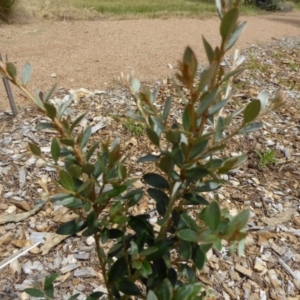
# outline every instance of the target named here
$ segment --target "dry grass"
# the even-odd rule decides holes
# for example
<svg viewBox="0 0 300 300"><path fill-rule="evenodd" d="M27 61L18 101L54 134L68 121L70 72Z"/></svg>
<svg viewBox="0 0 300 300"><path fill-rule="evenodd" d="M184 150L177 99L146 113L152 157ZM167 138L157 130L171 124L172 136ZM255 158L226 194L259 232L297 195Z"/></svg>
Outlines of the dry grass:
<svg viewBox="0 0 300 300"><path fill-rule="evenodd" d="M123 19L144 17L151 18L160 18L173 16L188 17L204 16L215 14L216 9L214 4L204 0L127 0L17 0L18 2L14 11L14 16L13 21L22 23L33 18L55 20L93 20L105 18ZM242 14L259 14L257 9L242 5L241 10Z"/></svg>
<svg viewBox="0 0 300 300"><path fill-rule="evenodd" d="M19 0L14 10L12 21L14 22L21 23L31 22L29 20L36 19L61 20L93 20L101 18L101 15L97 12L95 10L77 7L71 4L71 2L59 0Z"/></svg>

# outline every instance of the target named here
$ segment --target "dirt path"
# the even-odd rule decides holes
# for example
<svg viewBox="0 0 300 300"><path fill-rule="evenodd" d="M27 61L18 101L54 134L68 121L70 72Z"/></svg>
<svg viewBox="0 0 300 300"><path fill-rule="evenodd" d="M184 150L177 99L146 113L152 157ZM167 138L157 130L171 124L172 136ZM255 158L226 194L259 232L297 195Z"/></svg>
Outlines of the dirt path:
<svg viewBox="0 0 300 300"><path fill-rule="evenodd" d="M168 63L176 66L176 61L180 58L186 45L191 45L201 62L205 62L205 57L201 40L202 34L215 46L219 40L219 19L214 18L206 19L171 19L161 20L155 19L137 20L99 21L58 22L41 22L24 25L5 25L0 27L0 49L2 54L8 53L11 60L20 68L28 60L34 68L34 73L31 83L31 88L39 87L43 90L47 89L56 81L66 88L75 88L84 87L90 89L102 89L109 85L113 84L120 72L128 73L133 69L141 80L152 80L164 78L173 72L167 67ZM300 35L300 11L286 14L273 14L262 16L242 16L240 21L247 20L248 24L237 46L243 48L259 42L269 41L274 38ZM0 111L9 107L4 91L4 87L0 83ZM16 100L19 105L25 104L23 99L15 92ZM52 73L56 74L58 78L51 78Z"/></svg>

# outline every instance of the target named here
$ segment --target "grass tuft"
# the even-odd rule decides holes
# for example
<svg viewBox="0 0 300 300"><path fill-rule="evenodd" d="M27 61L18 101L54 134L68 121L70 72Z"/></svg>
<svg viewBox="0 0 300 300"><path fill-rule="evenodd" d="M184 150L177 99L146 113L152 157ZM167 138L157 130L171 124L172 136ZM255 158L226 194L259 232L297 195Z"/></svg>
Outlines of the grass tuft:
<svg viewBox="0 0 300 300"><path fill-rule="evenodd" d="M16 2L15 0L0 0L0 19L5 21L8 22L12 15L14 11L14 9Z"/></svg>
<svg viewBox="0 0 300 300"><path fill-rule="evenodd" d="M267 150L263 152L257 151L256 152L260 159L259 164L260 167L263 168L272 164L276 164L278 161L275 156L275 151L270 149L265 149Z"/></svg>

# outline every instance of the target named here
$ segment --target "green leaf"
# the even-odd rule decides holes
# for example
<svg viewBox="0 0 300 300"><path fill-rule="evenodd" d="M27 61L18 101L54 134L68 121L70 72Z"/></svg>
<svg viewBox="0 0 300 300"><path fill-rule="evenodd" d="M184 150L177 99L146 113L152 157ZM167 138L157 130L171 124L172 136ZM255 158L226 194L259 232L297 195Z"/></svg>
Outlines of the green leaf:
<svg viewBox="0 0 300 300"><path fill-rule="evenodd" d="M175 297L172 299L177 300L185 300L194 299L196 298L191 298L191 294L192 294L194 289L192 284L185 284L179 288L176 292ZM197 295L200 291L201 288L200 287L197 291L197 292L193 297Z"/></svg>
<svg viewBox="0 0 300 300"><path fill-rule="evenodd" d="M88 141L89 140L91 136L92 130L91 126L88 126L83 133L83 134L80 144L81 149L82 149L87 145Z"/></svg>
<svg viewBox="0 0 300 300"><path fill-rule="evenodd" d="M9 62L7 63L6 64L6 68L7 72L12 79L15 80L16 80L17 72L17 70L14 64Z"/></svg>
<svg viewBox="0 0 300 300"><path fill-rule="evenodd" d="M127 187L126 185L123 185L116 187L111 190L110 190L99 195L96 199L95 204L99 204L103 203L112 198L114 198L118 196L122 193L127 189Z"/></svg>
<svg viewBox="0 0 300 300"><path fill-rule="evenodd" d="M190 178L194 180L202 179L204 177L208 175L208 171L206 169L199 167L193 167L193 168L185 170L185 172L184 173L187 178Z"/></svg>
<svg viewBox="0 0 300 300"><path fill-rule="evenodd" d="M60 146L58 141L57 138L55 138L52 140L51 147L51 154L54 161L57 162L59 158L60 154Z"/></svg>
<svg viewBox="0 0 300 300"><path fill-rule="evenodd" d="M147 294L147 296L146 300L158 300L157 296L155 294L152 290L149 290Z"/></svg>
<svg viewBox="0 0 300 300"><path fill-rule="evenodd" d="M57 234L64 235L71 235L76 233L86 228L86 223L83 221L78 219L76 220L69 221L61 225L60 226L56 231Z"/></svg>
<svg viewBox="0 0 300 300"><path fill-rule="evenodd" d="M76 300L80 295L80 293L78 293L74 295L69 298L68 300Z"/></svg>
<svg viewBox="0 0 300 300"><path fill-rule="evenodd" d="M148 221L141 218L142 217L135 216L131 216L128 225L138 234L136 235L141 235L145 232L146 232L148 237L154 237L153 227L150 225Z"/></svg>
<svg viewBox="0 0 300 300"><path fill-rule="evenodd" d="M156 188L161 189L169 189L169 185L167 180L165 178L158 174L154 173L148 173L143 176L143 178L147 184Z"/></svg>
<svg viewBox="0 0 300 300"><path fill-rule="evenodd" d="M204 220L205 222L209 227L212 232L216 231L218 229L221 219L221 213L219 205L216 201L212 201L206 208L204 214Z"/></svg>
<svg viewBox="0 0 300 300"><path fill-rule="evenodd" d="M72 177L68 172L63 169L61 169L59 173L60 180L60 184L66 189L69 190L73 190L74 188L74 182Z"/></svg>
<svg viewBox="0 0 300 300"><path fill-rule="evenodd" d="M96 300L100 299L104 294L105 296L105 293L98 291L96 292L94 292L88 296L92 298L90 299L85 299L88 300Z"/></svg>
<svg viewBox="0 0 300 300"><path fill-rule="evenodd" d="M220 240L221 239L217 236L213 234L208 234L204 233L200 235L198 241L202 244L212 244L216 242L219 242Z"/></svg>
<svg viewBox="0 0 300 300"><path fill-rule="evenodd" d="M182 257L186 260L189 260L191 256L191 243L183 240L180 240L179 246L179 250L178 251Z"/></svg>
<svg viewBox="0 0 300 300"><path fill-rule="evenodd" d="M172 286L169 280L168 279L164 279L162 283L158 286L156 287L155 291L158 299L161 300L170 300L172 299L172 295L173 291Z"/></svg>
<svg viewBox="0 0 300 300"><path fill-rule="evenodd" d="M55 126L51 123L45 122L39 122L35 127L36 131L37 130L47 129L56 130Z"/></svg>
<svg viewBox="0 0 300 300"><path fill-rule="evenodd" d="M225 100L220 101L216 104L209 110L208 114L209 118L210 116L214 116L215 114L216 113L224 107L229 101L229 99L225 99Z"/></svg>
<svg viewBox="0 0 300 300"><path fill-rule="evenodd" d="M185 204L190 205L190 204L199 205L208 205L209 203L205 198L199 195L192 193L187 193L183 195L183 198L187 200Z"/></svg>
<svg viewBox="0 0 300 300"><path fill-rule="evenodd" d="M85 113L81 115L75 119L70 128L71 132L72 132L79 123L83 120L87 113Z"/></svg>
<svg viewBox="0 0 300 300"><path fill-rule="evenodd" d="M185 212L180 215L181 220L184 222L187 227L193 230L197 231L199 228L195 221L186 213L188 212Z"/></svg>
<svg viewBox="0 0 300 300"><path fill-rule="evenodd" d="M169 156L163 156L159 162L157 166L165 173L169 176L174 168L174 164L172 158Z"/></svg>
<svg viewBox="0 0 300 300"><path fill-rule="evenodd" d="M38 106L44 111L45 111L44 104L42 101L43 99L43 94L38 88L35 92L35 101Z"/></svg>
<svg viewBox="0 0 300 300"><path fill-rule="evenodd" d="M167 205L169 201L169 198L163 191L151 188L147 190L147 191L151 198L152 197L156 202L156 206L158 213L162 216L164 216L166 211Z"/></svg>
<svg viewBox="0 0 300 300"><path fill-rule="evenodd" d="M161 155L159 155L148 154L144 156L140 158L139 158L137 162L139 163L150 162L154 162L159 160L160 156Z"/></svg>
<svg viewBox="0 0 300 300"><path fill-rule="evenodd" d="M41 152L40 148L36 145L32 143L28 142L30 143L28 143L31 151L34 155L41 157Z"/></svg>
<svg viewBox="0 0 300 300"><path fill-rule="evenodd" d="M241 73L247 69L246 67L239 67L235 69L234 70L227 73L222 77L221 83L223 83L230 79L232 77L236 77L241 74Z"/></svg>
<svg viewBox="0 0 300 300"><path fill-rule="evenodd" d="M194 117L194 106L191 104L187 104L184 110L182 117L182 121L184 129L184 130L189 131L193 125Z"/></svg>
<svg viewBox="0 0 300 300"><path fill-rule="evenodd" d="M73 147L75 144L74 140L72 139L63 138L59 140L61 141L60 142L65 145Z"/></svg>
<svg viewBox="0 0 300 300"><path fill-rule="evenodd" d="M141 293L141 292L137 286L132 282L127 279L123 279L117 283L116 287L118 290L126 295L140 295Z"/></svg>
<svg viewBox="0 0 300 300"><path fill-rule="evenodd" d="M68 100L62 103L58 108L57 117L60 119L63 115L67 108L69 107L73 100L71 95L69 95Z"/></svg>
<svg viewBox="0 0 300 300"><path fill-rule="evenodd" d="M218 66L217 61L213 61L207 70L206 70L202 72L200 77L200 81L197 87L197 92L199 93L207 90L207 86L211 84L211 82L213 79L217 70L219 69L219 64Z"/></svg>
<svg viewBox="0 0 300 300"><path fill-rule="evenodd" d="M181 239L185 241L192 242L198 242L199 240L199 238L198 233L193 230L189 229L184 229L177 232L177 236Z"/></svg>
<svg viewBox="0 0 300 300"><path fill-rule="evenodd" d="M128 111L127 114L127 116L133 119L134 120L135 120L139 122L143 122L145 121L143 117L142 119L142 117L135 114L131 111Z"/></svg>
<svg viewBox="0 0 300 300"><path fill-rule="evenodd" d="M92 174L93 173L95 168L94 169L94 165L87 163L88 164L84 164L82 167L82 172L88 175Z"/></svg>
<svg viewBox="0 0 300 300"><path fill-rule="evenodd" d="M100 141L96 142L92 147L91 146L87 153L86 156L86 161L88 162L94 153L95 151L98 147L100 143Z"/></svg>
<svg viewBox="0 0 300 300"><path fill-rule="evenodd" d="M225 127L224 118L221 116L219 116L217 120L216 129L215 127L216 131L214 137L215 143L219 142L221 140L223 132L224 132Z"/></svg>
<svg viewBox="0 0 300 300"><path fill-rule="evenodd" d="M225 49L226 53L230 48L232 48L238 39L240 35L244 29L246 25L247 22L246 21L244 22L237 27L237 28L231 36L226 44Z"/></svg>
<svg viewBox="0 0 300 300"><path fill-rule="evenodd" d="M32 74L32 69L30 63L26 62L21 72L21 77L22 85L25 86L26 86L30 79Z"/></svg>
<svg viewBox="0 0 300 300"><path fill-rule="evenodd" d="M172 104L173 99L172 96L168 96L167 99L166 104L165 102L163 113L162 118L164 122L166 121L170 111Z"/></svg>
<svg viewBox="0 0 300 300"><path fill-rule="evenodd" d="M157 202L163 201L166 204L170 203L169 202L169 198L167 194L166 195L163 191L156 189L150 188L148 189L147 190L147 191L150 197L154 199Z"/></svg>
<svg viewBox="0 0 300 300"><path fill-rule="evenodd" d="M219 95L219 89L214 89L213 91L209 93L205 93L202 99L202 97L200 98L201 102L198 108L197 113L198 117L202 115L217 98Z"/></svg>
<svg viewBox="0 0 300 300"><path fill-rule="evenodd" d="M157 127L162 131L166 130L165 129L165 127L160 118L159 118L155 116L151 115L150 118Z"/></svg>
<svg viewBox="0 0 300 300"><path fill-rule="evenodd" d="M47 94L43 96L43 101L46 102L49 100L53 93L57 85L57 83L55 83L50 89Z"/></svg>
<svg viewBox="0 0 300 300"><path fill-rule="evenodd" d="M110 284L119 280L120 279L124 278L127 268L125 257L123 256L114 262L112 266L110 268L108 272L108 281Z"/></svg>
<svg viewBox="0 0 300 300"><path fill-rule="evenodd" d="M89 236L93 235L98 232L100 232L100 229L97 227L91 227L86 229L82 232L82 236L88 237Z"/></svg>
<svg viewBox="0 0 300 300"><path fill-rule="evenodd" d="M48 117L53 121L55 118L57 114L57 112L55 106L49 103L44 103L44 106L46 110L47 114Z"/></svg>
<svg viewBox="0 0 300 300"><path fill-rule="evenodd" d="M222 9L222 5L221 0L216 0L215 2L218 14L220 19L224 18L223 17Z"/></svg>
<svg viewBox="0 0 300 300"><path fill-rule="evenodd" d="M69 196L60 201L55 201L55 204L58 205L62 205L68 208L77 208L82 207L83 203L83 200L79 198L77 198L73 196Z"/></svg>
<svg viewBox="0 0 300 300"><path fill-rule="evenodd" d="M208 42L204 37L203 35L202 38L203 43L207 58L208 58L209 63L213 63L212 62L214 59L214 52L211 46Z"/></svg>
<svg viewBox="0 0 300 300"><path fill-rule="evenodd" d="M33 297L40 298L44 298L44 294L43 291L41 291L37 289L33 288L28 288L23 290L29 295Z"/></svg>
<svg viewBox="0 0 300 300"><path fill-rule="evenodd" d="M189 158L192 159L196 157L202 153L208 145L209 139L203 140L201 139L203 138L198 138L200 139L196 139L192 148L189 154Z"/></svg>
<svg viewBox="0 0 300 300"><path fill-rule="evenodd" d="M168 142L173 143L179 143L181 136L181 134L179 130L169 130L166 134L166 138Z"/></svg>
<svg viewBox="0 0 300 300"><path fill-rule="evenodd" d="M227 12L224 16L221 22L220 29L220 33L223 39L224 40L228 40L232 34L236 29L237 22L239 14L239 10L237 8L233 8Z"/></svg>
<svg viewBox="0 0 300 300"><path fill-rule="evenodd" d="M142 263L141 268L139 270L140 274L144 277L146 278L150 275L152 274L152 269L150 263L146 260L145 259Z"/></svg>
<svg viewBox="0 0 300 300"><path fill-rule="evenodd" d="M72 165L68 168L68 172L73 175L71 176L75 178L80 178L81 174L82 174L82 170L81 167L80 167L77 165L74 164Z"/></svg>
<svg viewBox="0 0 300 300"><path fill-rule="evenodd" d="M267 100L269 100L268 93L265 91L261 91L257 97L257 99L259 99L261 103L261 111L264 111L267 106L269 101Z"/></svg>
<svg viewBox="0 0 300 300"><path fill-rule="evenodd" d="M193 248L192 255L192 260L194 261L195 265L199 271L201 271L205 265L206 257L205 253L202 251L200 246L199 245L195 245Z"/></svg>
<svg viewBox="0 0 300 300"><path fill-rule="evenodd" d="M139 189L131 191L124 196L123 195L123 199L127 199L128 203L128 207L131 207L137 204L142 198L144 194L143 190Z"/></svg>
<svg viewBox="0 0 300 300"><path fill-rule="evenodd" d="M234 217L231 221L226 229L225 234L231 233L234 232L239 231L244 228L247 224L250 215L250 211L248 210L243 210Z"/></svg>
<svg viewBox="0 0 300 300"><path fill-rule="evenodd" d="M94 224L95 219L96 221L96 213L95 211L91 211L87 216L86 219L86 223L88 227L92 227Z"/></svg>
<svg viewBox="0 0 300 300"><path fill-rule="evenodd" d="M189 47L186 47L183 58L183 62L187 64L188 68L188 74L191 80L193 80L195 76L197 71L197 67L198 65L196 57L192 49L188 46Z"/></svg>
<svg viewBox="0 0 300 300"><path fill-rule="evenodd" d="M247 124L255 120L258 116L261 110L261 101L259 100L252 100L247 106L244 111L244 124Z"/></svg>
<svg viewBox="0 0 300 300"><path fill-rule="evenodd" d="M244 134L252 132L257 130L263 127L263 123L261 122L254 122L256 123L252 123L247 125L243 128L240 131L239 129L239 134Z"/></svg>
<svg viewBox="0 0 300 300"><path fill-rule="evenodd" d="M218 171L219 174L224 174L231 170L236 168L242 164L247 158L247 157L244 153L243 155L231 157L225 160L221 166Z"/></svg>
<svg viewBox="0 0 300 300"><path fill-rule="evenodd" d="M146 133L149 139L152 143L158 147L159 147L159 142L160 144L159 138L156 132L150 128L146 128Z"/></svg>
<svg viewBox="0 0 300 300"><path fill-rule="evenodd" d="M143 256L147 257L148 256L158 251L159 249L156 247L149 247L145 249L140 252L140 255Z"/></svg>
<svg viewBox="0 0 300 300"><path fill-rule="evenodd" d="M44 283L44 289L46 289L50 286L51 286L54 281L60 276L59 272L57 272L45 278Z"/></svg>
<svg viewBox="0 0 300 300"><path fill-rule="evenodd" d="M131 92L134 94L139 92L141 85L139 80L135 78L134 78L131 83Z"/></svg>
<svg viewBox="0 0 300 300"><path fill-rule="evenodd" d="M212 181L208 181L203 184L204 183L199 183L196 187L194 191L197 192L207 192L219 189L221 187L219 183L217 182Z"/></svg>

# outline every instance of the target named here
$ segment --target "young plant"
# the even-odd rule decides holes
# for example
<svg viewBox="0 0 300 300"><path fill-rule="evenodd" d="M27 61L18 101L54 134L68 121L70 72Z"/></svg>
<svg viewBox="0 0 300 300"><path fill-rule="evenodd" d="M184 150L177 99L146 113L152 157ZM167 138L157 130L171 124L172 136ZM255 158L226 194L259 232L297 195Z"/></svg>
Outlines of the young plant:
<svg viewBox="0 0 300 300"><path fill-rule="evenodd" d="M129 118L124 121L123 126L128 130L134 135L139 136L143 135L144 131L145 131L145 127L144 123L138 123L132 119L130 118Z"/></svg>
<svg viewBox="0 0 300 300"><path fill-rule="evenodd" d="M257 151L256 152L260 159L259 164L259 166L263 168L270 165L271 164L276 164L277 162L277 160L275 156L275 151L271 149L267 149L263 152Z"/></svg>
<svg viewBox="0 0 300 300"><path fill-rule="evenodd" d="M157 217L151 219L149 213L136 214L133 208L143 199L144 189L133 189L134 178L128 173L118 137L113 141L89 143L92 134L90 126L77 135L75 128L85 116L85 113L72 122L66 111L72 99L56 107L48 101L53 90L46 94L39 91L35 97L28 95L49 118L49 122L37 124L37 128L51 130L57 133L51 144L51 155L59 176L57 193L50 198L53 205L62 205L77 213L77 219L60 225L57 234L70 235L82 232L82 236L94 236L97 256L106 288L106 299L133 299L162 300L205 299L206 287L198 281L197 273L204 268L207 252L212 248L221 251L223 239L229 242L231 253L237 249L239 254L244 250L245 227L249 217L249 210L244 210L232 217L226 209L222 209L218 200L210 201L206 198L206 193L216 191L226 182L220 176L240 166L246 160L246 155L227 157L222 154L233 136L246 134L262 127L262 123L255 120L270 109L279 107L283 102L283 96L280 91L269 105L266 93L262 93L245 107L230 113L224 113L226 105L232 100L232 79L244 70L237 64L226 74L220 66L226 52L233 47L246 23L238 24L239 11L236 5L227 9L217 0L217 8L221 20L220 31L222 44L214 49L203 36L203 42L209 64L208 68L201 73L200 80L196 76L198 65L196 57L192 49L188 46L179 65L180 72L177 76L180 86L174 80L174 85L185 106L179 123L169 115L173 107L173 97L168 97L161 111L154 106L158 93L142 87L136 78L130 78L130 88L138 108L138 115L131 114L136 120L144 122L148 139L157 149L156 154L149 153L139 159L137 163L150 163L155 165L155 171L143 175L147 194L155 200ZM15 66L2 63L0 67L1 73L23 90L31 71L27 64L22 72L22 83L17 82ZM38 145L30 143L30 149L35 155L42 156ZM48 297L45 292L49 286L45 283L42 292ZM188 90L188 96L184 95L181 86Z"/></svg>

